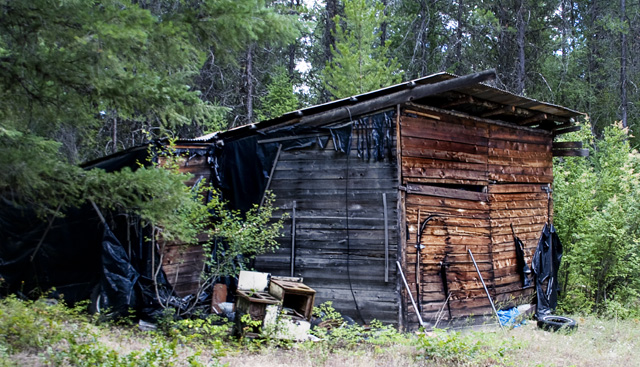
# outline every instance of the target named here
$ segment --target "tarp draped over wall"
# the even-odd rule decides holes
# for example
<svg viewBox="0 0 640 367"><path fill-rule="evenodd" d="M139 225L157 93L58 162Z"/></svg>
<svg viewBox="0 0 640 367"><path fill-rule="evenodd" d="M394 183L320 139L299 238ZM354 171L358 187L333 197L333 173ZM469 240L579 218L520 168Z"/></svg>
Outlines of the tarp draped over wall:
<svg viewBox="0 0 640 367"><path fill-rule="evenodd" d="M536 277L537 310L536 315L539 320L542 316L551 314L555 309L557 305L558 279L558 271L562 256L563 248L555 229L552 224L546 223L543 229L535 252L532 261L532 269Z"/></svg>
<svg viewBox="0 0 640 367"><path fill-rule="evenodd" d="M67 303L72 304L85 299L93 299L92 309L108 310L116 314L125 314L131 309L137 312L140 317L153 317L161 308L156 297L152 271L152 261L156 261L155 266L159 266L158 259L151 259L150 244L145 241L149 234L139 223L133 225L130 218L118 215L113 218L114 227L118 229L115 233L101 221L91 205L66 211L65 216L54 220L50 228L30 210L5 203L0 211L0 279L0 294L14 293L29 298L45 295L64 298ZM157 279L162 302L175 302L164 275L161 271ZM130 238L130 243L124 247L117 238Z"/></svg>
<svg viewBox="0 0 640 367"><path fill-rule="evenodd" d="M72 304L81 300L92 299L95 308L108 309L116 313L124 313L133 308L141 317L153 317L161 309L160 302L178 308L183 307L183 302L175 297L163 272L152 273L161 265L158 252L152 250L149 229L142 226L138 218L120 213L106 213L107 223L103 223L91 205L66 210L63 217L56 218L48 229L48 222L38 218L32 210L4 202L0 208L0 294L19 294L25 297L37 297L43 292L53 291L51 296L60 296ZM349 154L355 136L357 152L361 159L378 161L391 156L391 138L393 110L340 124L334 127L304 128L297 126L280 129L272 132L226 141L221 146L214 143L201 148L177 149L179 154L206 156L214 174L213 185L221 191L230 208L245 211L261 201L278 151L316 146L325 147L330 137L336 150ZM87 169L96 168L111 172L127 167L135 170L141 164L149 164L149 154L155 154L160 143L155 142L148 145L135 147L83 166Z"/></svg>
<svg viewBox="0 0 640 367"><path fill-rule="evenodd" d="M392 145L393 117L396 112L392 110L356 119L333 127L307 128L292 126L268 133L225 142L223 146L203 153L212 154L209 158L217 181L213 183L222 193L222 197L229 202L229 207L244 212L250 209L253 204L259 203L263 195L280 145L282 150L300 149L317 145L321 147L326 146L328 137L331 137L335 150L346 154L350 153L353 141L355 138L358 155L361 159L380 161L392 155Z"/></svg>

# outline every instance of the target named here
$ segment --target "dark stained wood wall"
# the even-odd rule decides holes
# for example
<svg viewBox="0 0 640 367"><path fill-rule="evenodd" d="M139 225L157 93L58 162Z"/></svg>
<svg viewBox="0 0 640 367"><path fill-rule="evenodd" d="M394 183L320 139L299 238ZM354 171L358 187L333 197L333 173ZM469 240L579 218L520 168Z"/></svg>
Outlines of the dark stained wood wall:
<svg viewBox="0 0 640 367"><path fill-rule="evenodd" d="M524 241L529 262L547 216L547 196L540 187L552 182L551 135L443 110L412 105L404 107L400 123L400 160L403 191L401 201L405 207L408 238L401 246L404 267L413 296L416 297L419 283L423 319L430 322L444 305L444 320L448 318L441 266L445 264L447 288L451 293L449 304L453 318L491 312L489 303L467 251L471 249L490 292L499 305L513 304L520 298L531 294L531 289L523 290L521 279L516 267L514 242L509 224L513 224L517 235ZM416 270L418 217L422 221L431 214L435 218L425 226L421 242L425 248L420 251L420 268ZM416 325L417 317L404 290L404 312L408 326Z"/></svg>
<svg viewBox="0 0 640 367"><path fill-rule="evenodd" d="M178 296L183 297L197 292L200 285L200 278L205 258L201 244L189 244L167 243L160 245L163 250L162 259L162 266L169 282L172 286ZM183 145L175 147L184 151L180 156L178 162L180 172L193 174L193 177L185 183L190 186L194 185L198 180L203 179L210 183L212 171L205 155L194 154L185 150L190 149L203 151L203 147ZM162 156L159 160L160 165L164 164Z"/></svg>
<svg viewBox="0 0 640 367"><path fill-rule="evenodd" d="M355 137L350 156L335 150L331 141L326 148L315 147L281 152L269 188L276 196L275 205L281 209L274 216L290 213L279 241L280 247L275 253L262 255L256 259L255 266L257 270L285 276L290 276L293 202L296 202L295 252L295 265L294 276L304 277L304 283L316 290L316 306L329 300L337 310L361 323L352 294L352 290L364 321L368 323L374 318L390 324L398 324L399 308L395 262L397 258L397 165L394 158L379 162L365 161L357 156ZM388 282L385 282L383 193L386 192L389 242Z"/></svg>

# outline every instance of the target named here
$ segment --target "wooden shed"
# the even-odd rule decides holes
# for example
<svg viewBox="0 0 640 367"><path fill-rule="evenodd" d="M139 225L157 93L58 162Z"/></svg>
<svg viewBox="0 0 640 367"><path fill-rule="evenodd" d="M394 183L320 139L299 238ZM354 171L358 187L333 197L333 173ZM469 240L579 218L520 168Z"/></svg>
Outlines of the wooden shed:
<svg viewBox="0 0 640 367"><path fill-rule="evenodd" d="M276 252L255 260L255 269L275 275L304 277L304 283L317 291L316 304L331 300L335 308L357 321L379 320L409 329L417 327L417 317L395 262L400 263L423 319L430 320L441 309L445 309L444 321L492 311L467 250L472 250L491 295L500 306L528 301L534 289L524 287L517 265L512 229L523 242L528 263L544 225L553 213L549 191L553 182L552 156L585 154L578 143L553 143L554 137L577 129L573 120L580 112L515 95L482 83L496 75L491 71L460 77L441 73L364 94L288 113L278 118L195 139L178 141L178 146L185 155L185 170L217 183L236 208L248 202L259 203L265 190L275 192L278 214L290 213ZM238 172L237 164L251 166Z"/></svg>

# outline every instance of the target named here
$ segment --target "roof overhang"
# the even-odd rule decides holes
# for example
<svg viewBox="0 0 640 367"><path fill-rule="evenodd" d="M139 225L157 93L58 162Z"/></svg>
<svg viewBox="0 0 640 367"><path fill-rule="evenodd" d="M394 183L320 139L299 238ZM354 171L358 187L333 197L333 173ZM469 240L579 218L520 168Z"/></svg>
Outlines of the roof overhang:
<svg viewBox="0 0 640 367"><path fill-rule="evenodd" d="M225 131L208 134L194 139L182 139L181 142L205 143L211 141L251 135L257 131L262 132L272 131L295 124L306 125L312 127L325 126L354 117L388 108L392 105L410 102L459 112L478 117L488 118L520 126L552 131L555 135L575 130L573 119L583 113L571 109L521 96L509 92L489 85L489 81L495 78L495 71L490 70L460 77L449 73L443 72L373 91L286 113L278 117L253 124L244 125Z"/></svg>

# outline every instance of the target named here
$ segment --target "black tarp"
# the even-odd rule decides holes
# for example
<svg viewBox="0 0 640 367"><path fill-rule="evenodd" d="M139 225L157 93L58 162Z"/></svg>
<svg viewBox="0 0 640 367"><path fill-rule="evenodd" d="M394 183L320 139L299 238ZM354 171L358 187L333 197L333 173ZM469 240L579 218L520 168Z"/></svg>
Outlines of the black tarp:
<svg viewBox="0 0 640 367"><path fill-rule="evenodd" d="M95 208L90 203L78 208L68 208L51 222L38 218L31 208L17 206L4 200L0 209L0 294L19 294L26 298L35 298L44 294L55 297L61 297L70 305L82 300L90 299L104 310L108 309L116 315L135 311L140 317L151 318L161 310L157 294L163 303L175 303L173 295L162 271L155 276L158 287L157 293L152 270L159 267L159 256L151 251L150 230L142 225L138 217L121 213L103 213L108 223L103 223ZM88 164L84 168L99 168L112 172L127 166L135 170L142 164L148 164L149 148L145 146L133 148Z"/></svg>
<svg viewBox="0 0 640 367"><path fill-rule="evenodd" d="M133 309L142 317L151 317L161 310L159 301L180 309L184 304L174 296L162 270L154 274L153 269L160 268L159 255L153 252L148 228L143 228L138 218L120 213L103 213L107 220L104 224L91 204L66 210L63 216L55 219L47 230L48 222L39 218L28 208L21 208L3 201L0 211L0 294L17 293L29 297L37 297L40 293L55 289L53 296L62 296L69 304L90 298L99 306L120 314ZM381 160L391 155L391 119L394 112L389 111L330 127L303 127L295 125L265 134L258 133L254 135L210 144L201 148L178 150L182 154L206 156L213 171L213 185L221 191L223 199L228 201L230 209L238 209L244 212L260 202L268 181L278 150L300 149L317 145L324 148L330 136L337 151L349 154L355 130L359 141L357 149L361 159ZM162 150L158 141L142 146L136 147L84 164L85 169L103 169L109 173L127 167L134 170L142 164L150 164L150 156Z"/></svg>
<svg viewBox="0 0 640 367"><path fill-rule="evenodd" d="M516 235L513 225L510 225L512 231L516 253L517 269L521 277L523 283L523 287L528 287L532 284L529 278L531 271L529 267L526 263L525 257L524 246L522 240L518 237Z"/></svg>
<svg viewBox="0 0 640 367"><path fill-rule="evenodd" d="M539 320L541 316L552 314L557 306L558 278L558 271L562 256L562 245L553 225L547 223L543 228L542 233L532 260L532 269L535 275L535 280L537 299L537 308L536 315Z"/></svg>
<svg viewBox="0 0 640 367"><path fill-rule="evenodd" d="M0 211L0 272L2 293L18 293L27 296L37 296L40 290L47 291L55 287L55 294L62 295L71 303L88 298L100 275L96 272L100 259L100 242L102 234L99 222L89 207L68 210L63 218L56 218L47 232L48 222L37 217L33 211L27 208L16 206L4 201Z"/></svg>

